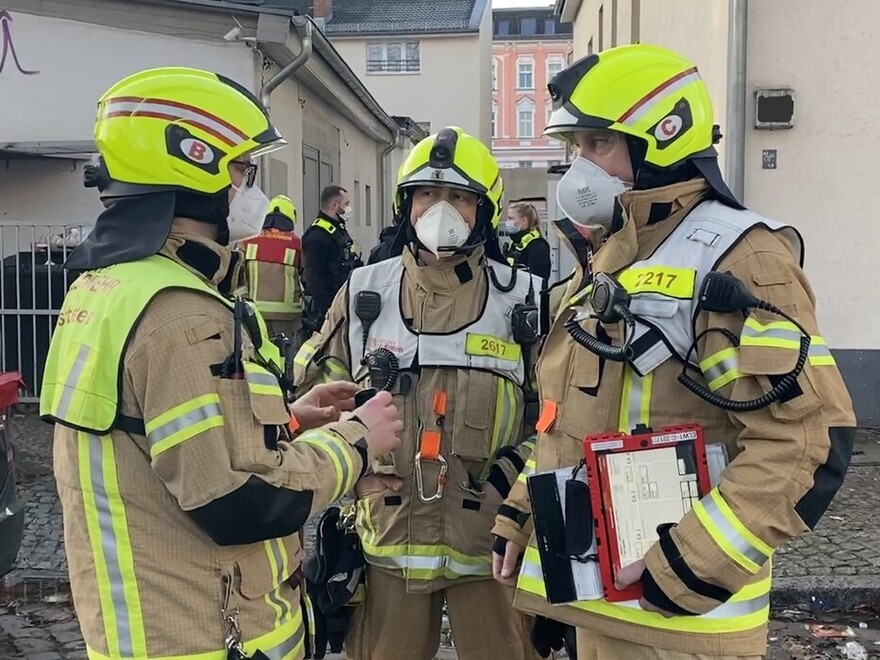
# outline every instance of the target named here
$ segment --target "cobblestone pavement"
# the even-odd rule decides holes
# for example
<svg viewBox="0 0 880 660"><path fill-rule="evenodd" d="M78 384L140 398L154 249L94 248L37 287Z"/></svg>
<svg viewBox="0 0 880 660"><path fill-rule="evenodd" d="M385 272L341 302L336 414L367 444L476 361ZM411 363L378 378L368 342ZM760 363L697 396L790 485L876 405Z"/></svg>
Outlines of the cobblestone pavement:
<svg viewBox="0 0 880 660"><path fill-rule="evenodd" d="M841 491L813 534L801 538L778 551L774 560L774 606L778 617L771 630L768 660L846 658L844 645L847 641L860 643L868 655L861 655L850 645L851 658L880 658L880 623L867 615L880 609L880 527L875 519L880 507L880 434L864 431L858 437L856 457ZM32 415L15 416L19 493L26 506L25 534L16 569L0 585L0 659L83 660L85 656L76 618L68 601L60 509L52 475L51 454L51 428ZM869 627L860 628L857 621L848 621L855 638L816 639L807 627L810 617L829 618L835 610L866 613L859 619ZM440 659L455 658L454 650L443 649Z"/></svg>

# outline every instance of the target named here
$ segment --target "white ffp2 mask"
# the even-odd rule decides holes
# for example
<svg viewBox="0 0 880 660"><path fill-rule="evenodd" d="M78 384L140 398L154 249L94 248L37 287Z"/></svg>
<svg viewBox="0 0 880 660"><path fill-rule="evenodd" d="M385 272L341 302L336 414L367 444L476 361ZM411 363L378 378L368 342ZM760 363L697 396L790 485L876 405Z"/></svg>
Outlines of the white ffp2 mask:
<svg viewBox="0 0 880 660"><path fill-rule="evenodd" d="M615 198L632 187L620 179L610 175L592 161L578 156L557 184L557 202L563 214L573 222L585 227L593 229L603 228L608 229L612 222Z"/></svg>
<svg viewBox="0 0 880 660"><path fill-rule="evenodd" d="M453 255L455 251L466 243L471 230L459 212L448 201L441 201L428 208L417 220L415 229L418 240L432 253L441 258Z"/></svg>
<svg viewBox="0 0 880 660"><path fill-rule="evenodd" d="M229 212L227 218L227 223L230 243L248 239L260 234L268 211L270 202L260 188L256 185L249 187L243 185L239 187L232 186L236 191L229 205Z"/></svg>

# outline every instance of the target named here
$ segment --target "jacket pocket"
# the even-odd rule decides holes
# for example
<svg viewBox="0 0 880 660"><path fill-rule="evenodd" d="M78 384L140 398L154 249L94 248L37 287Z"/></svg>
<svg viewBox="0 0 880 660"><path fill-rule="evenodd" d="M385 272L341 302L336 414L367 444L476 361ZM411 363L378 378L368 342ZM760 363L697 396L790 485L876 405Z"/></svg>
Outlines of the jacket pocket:
<svg viewBox="0 0 880 660"><path fill-rule="evenodd" d="M571 358L568 376L568 385L564 400L558 410L556 425L559 431L580 440L591 431L589 424L591 419L595 420L595 413L591 408L596 405L601 372L599 357L579 346L574 348Z"/></svg>
<svg viewBox="0 0 880 660"><path fill-rule="evenodd" d="M278 614L292 614L299 603L293 599L294 591L288 581L298 567L299 558L293 551L297 545L284 539L272 539L253 544L248 551L233 561L236 587L234 591L245 601L261 601L256 608L271 608ZM242 609L252 607L245 602ZM243 630L244 635L248 636L248 631Z"/></svg>
<svg viewBox="0 0 880 660"><path fill-rule="evenodd" d="M290 419L280 388L276 386L277 392L272 392L269 388L254 390L252 381L225 379L217 379L217 390L220 396L220 406L224 418L227 437L227 445L233 469L254 474L263 474L280 467L281 456L277 449L279 427L287 423Z"/></svg>
<svg viewBox="0 0 880 660"><path fill-rule="evenodd" d="M470 370L459 370L457 376L455 407L452 434L452 454L466 460L485 460L490 456L492 431L495 420L496 399L499 377L489 372Z"/></svg>

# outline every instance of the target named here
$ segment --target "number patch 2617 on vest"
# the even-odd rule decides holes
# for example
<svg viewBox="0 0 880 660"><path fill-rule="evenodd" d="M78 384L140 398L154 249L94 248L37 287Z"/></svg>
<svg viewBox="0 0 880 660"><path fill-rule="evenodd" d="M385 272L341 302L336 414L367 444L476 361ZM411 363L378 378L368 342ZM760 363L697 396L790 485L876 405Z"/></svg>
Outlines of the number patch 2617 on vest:
<svg viewBox="0 0 880 660"><path fill-rule="evenodd" d="M519 361L521 354L521 347L517 344L504 341L496 337L480 334L468 333L466 343L466 353L469 355L476 355L493 357L499 359L513 361Z"/></svg>
<svg viewBox="0 0 880 660"><path fill-rule="evenodd" d="M620 273L619 280L629 294L648 293L655 293L681 299L691 299L695 291L695 282L696 272L691 269L655 266L644 268L633 268Z"/></svg>

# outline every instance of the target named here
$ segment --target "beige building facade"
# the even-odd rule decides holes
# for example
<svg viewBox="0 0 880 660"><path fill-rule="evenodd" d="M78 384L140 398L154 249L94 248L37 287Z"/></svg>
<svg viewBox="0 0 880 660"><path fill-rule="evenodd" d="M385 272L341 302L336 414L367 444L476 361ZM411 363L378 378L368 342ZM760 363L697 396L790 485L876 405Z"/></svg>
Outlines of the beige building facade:
<svg viewBox="0 0 880 660"><path fill-rule="evenodd" d="M820 325L848 384L861 425L880 427L880 339L875 330L880 320L880 289L872 285L880 228L863 193L873 188L879 127L875 116L880 93L880 44L874 36L880 29L880 13L872 0L828 0L808 6L796 0L557 0L556 11L563 20L573 22L574 58L629 42L653 43L675 49L696 62L715 103L716 120L725 136L720 145L722 169L736 192L752 210L795 226L807 242L805 269L817 296Z"/></svg>
<svg viewBox="0 0 880 660"><path fill-rule="evenodd" d="M491 140L492 66L492 14L490 0L288 0L289 5L314 16L333 45L382 106L392 114L409 116L429 133L454 124L490 145Z"/></svg>

